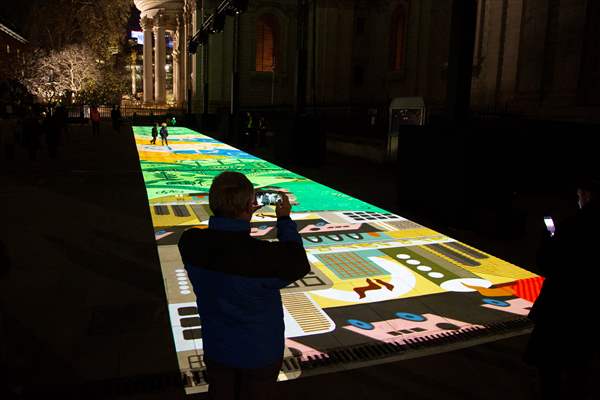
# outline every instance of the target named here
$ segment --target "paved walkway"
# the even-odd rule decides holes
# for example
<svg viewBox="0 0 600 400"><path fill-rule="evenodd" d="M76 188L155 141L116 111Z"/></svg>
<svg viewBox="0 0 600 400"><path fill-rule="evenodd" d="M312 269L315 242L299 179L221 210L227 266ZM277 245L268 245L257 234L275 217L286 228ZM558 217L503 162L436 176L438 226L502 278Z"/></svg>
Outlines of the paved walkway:
<svg viewBox="0 0 600 400"><path fill-rule="evenodd" d="M14 162L2 161L0 196L3 212L0 239L8 249L13 265L0 281L0 358L3 370L0 380L13 393L70 393L75 398L104 397L108 398L173 399L185 397L180 386L164 374L177 374L178 368L169 327L163 284L143 182L130 128L125 126L120 133L113 132L108 125L103 125L100 137L92 137L89 126L72 125L56 160L49 159L43 149L37 162L29 162L24 151L18 151ZM535 372L522 363L520 357L527 338L518 337L455 352L278 384L281 398L374 399L384 397L420 399L534 399ZM397 203L395 174L392 169L332 155L320 168L290 166L296 172L382 207L427 224L427 216L407 215ZM531 214L525 237L502 241L471 232L436 226L432 227L527 268L532 266L536 233L536 195L521 195L514 202ZM554 208L564 210L567 199L554 196ZM272 151L268 148L255 151L259 156L272 157Z"/></svg>

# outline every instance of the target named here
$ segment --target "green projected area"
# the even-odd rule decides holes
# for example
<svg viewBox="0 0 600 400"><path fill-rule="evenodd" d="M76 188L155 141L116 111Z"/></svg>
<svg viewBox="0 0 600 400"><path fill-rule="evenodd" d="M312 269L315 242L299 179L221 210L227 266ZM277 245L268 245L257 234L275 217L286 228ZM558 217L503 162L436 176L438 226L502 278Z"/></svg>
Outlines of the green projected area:
<svg viewBox="0 0 600 400"><path fill-rule="evenodd" d="M257 188L270 187L277 187L296 193L303 199L302 203L296 205L295 210L300 211L336 209L350 210L363 209L384 211L377 207L356 199L263 160L223 144L209 137L193 133L185 128L169 128L169 147L150 145L150 127L136 127L135 131L144 179L148 194L150 200L168 196L208 192L213 178L220 173L227 170L234 170L245 174Z"/></svg>
<svg viewBox="0 0 600 400"><path fill-rule="evenodd" d="M208 203L208 192L214 176L228 170L244 173L258 189L286 192L293 204L292 217L297 223L312 270L306 277L282 289L286 342L285 360L279 378L284 380L337 370L435 353L525 332L530 328L525 318L540 289L543 278L412 221L340 192L194 131L184 128L169 128L169 146L152 145L150 127L134 127L134 134L147 193L164 280L175 347L187 394L201 392L208 388L201 374L203 367L202 326L198 317L195 297L178 252L177 243L182 232L191 227L206 229L211 212ZM251 236L263 240L276 240L276 216L273 206L264 206L252 218ZM368 348L374 351L353 351L358 348Z"/></svg>

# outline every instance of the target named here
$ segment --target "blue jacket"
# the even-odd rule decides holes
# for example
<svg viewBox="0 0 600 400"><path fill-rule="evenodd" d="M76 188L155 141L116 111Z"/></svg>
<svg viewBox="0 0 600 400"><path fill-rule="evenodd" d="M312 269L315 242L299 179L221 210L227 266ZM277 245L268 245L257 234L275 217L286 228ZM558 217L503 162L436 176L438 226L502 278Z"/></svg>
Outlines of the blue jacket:
<svg viewBox="0 0 600 400"><path fill-rule="evenodd" d="M210 217L209 228L204 230L193 228L185 231L179 242L180 253L196 296L199 314L202 322L202 333L204 357L228 366L239 368L258 368L268 366L282 359L284 348L284 325L280 289L299 279L311 270L295 223L288 216L277 220L278 242L269 242L250 237L250 224L245 221L220 217Z"/></svg>

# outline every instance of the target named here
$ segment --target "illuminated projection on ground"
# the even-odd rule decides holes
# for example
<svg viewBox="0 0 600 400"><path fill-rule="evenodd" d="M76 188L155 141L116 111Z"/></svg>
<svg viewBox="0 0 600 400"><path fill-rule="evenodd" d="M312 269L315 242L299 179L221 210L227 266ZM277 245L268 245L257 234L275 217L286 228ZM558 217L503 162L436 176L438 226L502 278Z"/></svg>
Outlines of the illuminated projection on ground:
<svg viewBox="0 0 600 400"><path fill-rule="evenodd" d="M134 132L147 191L169 306L171 324L179 363L188 394L206 390L202 359L202 323L197 313L194 294L179 255L177 243L182 232L191 227L206 228L210 214L207 194L214 177L227 169L244 173L258 189L285 191L294 204L292 217L297 222L312 268L307 276L282 290L286 331L286 357L280 375L281 380L441 352L521 333L530 328L525 317L539 292L543 278L409 220L320 184L189 129L172 127L169 131L169 146L150 145L150 127L135 127ZM276 240L274 207L266 206L253 217L251 235L262 240Z"/></svg>

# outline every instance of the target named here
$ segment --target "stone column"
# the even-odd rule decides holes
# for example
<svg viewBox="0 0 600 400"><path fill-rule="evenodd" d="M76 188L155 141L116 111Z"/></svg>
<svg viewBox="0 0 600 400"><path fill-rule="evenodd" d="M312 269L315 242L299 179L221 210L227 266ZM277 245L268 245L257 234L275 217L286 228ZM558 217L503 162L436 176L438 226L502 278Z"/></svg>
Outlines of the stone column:
<svg viewBox="0 0 600 400"><path fill-rule="evenodd" d="M179 71L178 75L179 83L178 87L180 95L179 101L179 105L184 105L186 96L185 69L185 62L187 42L185 36L184 22L180 18L180 23L178 28L179 44L178 43L179 55L178 59Z"/></svg>
<svg viewBox="0 0 600 400"><path fill-rule="evenodd" d="M191 56L186 45L195 33L193 30L192 21L192 15L195 11L196 6L194 0L185 0L184 13L183 20L184 18L184 27L185 43L184 48L183 69L183 78L184 96L187 108L192 100L187 96L190 96L191 84Z"/></svg>
<svg viewBox="0 0 600 400"><path fill-rule="evenodd" d="M191 86L192 88L191 79L191 58L192 56L186 44L186 54L184 62L185 66L184 70L185 84L185 94L187 105L188 108L192 101L191 94ZM186 33L187 37L186 39L186 43L190 43L189 42L195 33L193 31L191 15L191 10L186 15Z"/></svg>
<svg viewBox="0 0 600 400"><path fill-rule="evenodd" d="M137 90L136 81L136 64L135 60L132 55L131 60L131 66L130 64L131 72L131 93L134 98L136 95Z"/></svg>
<svg viewBox="0 0 600 400"><path fill-rule="evenodd" d="M153 73L152 69L153 65L152 60L153 49L152 38L152 19L145 17L141 18L141 24L143 31L144 42L143 47L143 101L146 106L154 103L153 82Z"/></svg>
<svg viewBox="0 0 600 400"><path fill-rule="evenodd" d="M197 53L193 54L191 60L190 73L191 93L193 99L196 94L197 70ZM200 26L197 20L197 14L195 8L192 10L191 20L192 32L196 33ZM195 2L193 2L194 6L195 7Z"/></svg>
<svg viewBox="0 0 600 400"><path fill-rule="evenodd" d="M176 105L180 105L182 101L181 84L181 69L180 56L181 58L180 44L182 40L180 23L178 18L176 28L173 33L173 49L172 53L173 67L173 91L174 101Z"/></svg>
<svg viewBox="0 0 600 400"><path fill-rule="evenodd" d="M175 104L179 105L181 101L180 82L179 74L180 72L180 65L179 60L180 54L179 50L175 47L176 43L174 41L174 46L172 54L173 60L173 97Z"/></svg>
<svg viewBox="0 0 600 400"><path fill-rule="evenodd" d="M450 50L448 59L447 82L447 107L448 115L453 123L457 124L462 124L468 119L470 111L471 90L472 80L472 70L474 51L476 22L477 20L477 0L464 0L452 2L452 9L450 29Z"/></svg>
<svg viewBox="0 0 600 400"><path fill-rule="evenodd" d="M155 58L155 96L154 98L155 104L164 105L166 102L166 73L165 69L166 59L166 45L165 38L164 15L159 14L154 17Z"/></svg>

